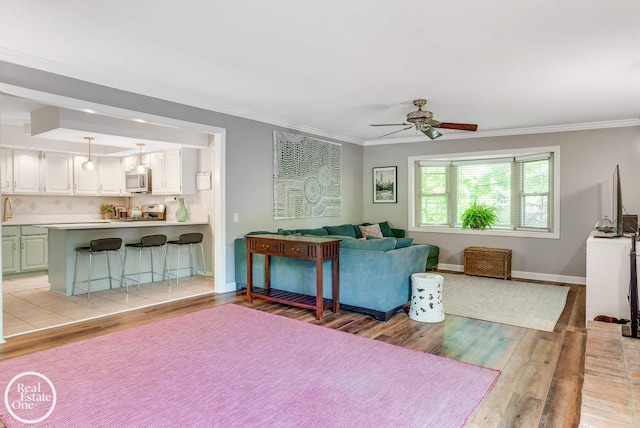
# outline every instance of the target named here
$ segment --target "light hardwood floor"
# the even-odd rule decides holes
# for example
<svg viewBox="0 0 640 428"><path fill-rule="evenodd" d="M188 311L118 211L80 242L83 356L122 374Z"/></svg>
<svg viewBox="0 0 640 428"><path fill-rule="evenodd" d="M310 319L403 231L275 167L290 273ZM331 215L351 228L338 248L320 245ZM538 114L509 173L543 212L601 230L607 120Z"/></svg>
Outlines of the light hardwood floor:
<svg viewBox="0 0 640 428"><path fill-rule="evenodd" d="M447 315L445 322L434 324L415 322L402 312L396 314L387 323L379 322L368 316L347 312L336 315L327 310L322 320L316 320L311 311L257 300L251 305L245 302L244 293L211 294L191 298L10 338L0 348L0 358L5 359L124 329L225 303L233 303L307 322L430 353L501 370L500 378L468 423L468 427L578 427L583 378L586 332L584 324L585 286L571 285L565 308L554 332L546 332Z"/></svg>

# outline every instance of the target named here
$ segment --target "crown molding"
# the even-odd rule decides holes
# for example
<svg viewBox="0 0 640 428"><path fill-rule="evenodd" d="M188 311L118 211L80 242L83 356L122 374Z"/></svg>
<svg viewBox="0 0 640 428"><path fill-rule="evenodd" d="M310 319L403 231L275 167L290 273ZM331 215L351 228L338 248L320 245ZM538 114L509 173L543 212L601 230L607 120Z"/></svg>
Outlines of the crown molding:
<svg viewBox="0 0 640 428"><path fill-rule="evenodd" d="M614 128L625 127L640 126L640 119L636 118L634 119L629 119L606 121L559 125L508 129L500 130L492 130L473 132L454 132L445 134L436 141L449 140L453 140L495 137L561 132ZM413 137L395 138L369 140L364 141L363 145L366 146L407 143L427 142L434 141L425 136L417 136Z"/></svg>

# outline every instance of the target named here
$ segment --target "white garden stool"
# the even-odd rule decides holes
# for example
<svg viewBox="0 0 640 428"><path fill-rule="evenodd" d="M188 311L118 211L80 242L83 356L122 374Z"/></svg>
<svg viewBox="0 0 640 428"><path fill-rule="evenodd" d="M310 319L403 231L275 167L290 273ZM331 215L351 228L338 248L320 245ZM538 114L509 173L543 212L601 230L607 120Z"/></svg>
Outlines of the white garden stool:
<svg viewBox="0 0 640 428"><path fill-rule="evenodd" d="M412 288L412 292L409 316L412 320L423 322L428 322L435 323L444 321L445 317L442 301L442 288L444 280L443 276L432 273L415 273L411 275Z"/></svg>

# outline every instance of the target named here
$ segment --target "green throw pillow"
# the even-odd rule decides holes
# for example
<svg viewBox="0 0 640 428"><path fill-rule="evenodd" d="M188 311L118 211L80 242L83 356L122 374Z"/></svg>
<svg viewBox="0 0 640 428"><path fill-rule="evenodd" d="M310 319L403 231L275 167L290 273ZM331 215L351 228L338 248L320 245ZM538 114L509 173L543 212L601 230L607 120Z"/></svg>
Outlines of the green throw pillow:
<svg viewBox="0 0 640 428"><path fill-rule="evenodd" d="M394 235L387 221L386 221L379 223L380 228L382 233L384 237L394 237Z"/></svg>
<svg viewBox="0 0 640 428"><path fill-rule="evenodd" d="M323 228L327 231L328 235L337 235L348 236L356 238L356 235L353 226L350 224L343 224L345 225L333 226L326 226Z"/></svg>

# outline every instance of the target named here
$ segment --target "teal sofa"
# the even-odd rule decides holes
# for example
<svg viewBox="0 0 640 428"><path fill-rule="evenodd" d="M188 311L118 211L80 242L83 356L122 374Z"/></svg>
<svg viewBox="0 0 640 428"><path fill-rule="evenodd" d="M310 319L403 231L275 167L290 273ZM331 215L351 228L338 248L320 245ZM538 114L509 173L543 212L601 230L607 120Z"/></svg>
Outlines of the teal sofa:
<svg viewBox="0 0 640 428"><path fill-rule="evenodd" d="M353 311L373 315L377 320L386 321L410 300L410 277L412 273L423 272L427 263L430 247L422 244L411 245L412 238L389 236L379 239L357 239L350 235L331 235L340 240L340 302L342 310ZM278 289L310 295L315 295L315 262L279 257L271 257L271 286ZM246 288L247 281L246 258L246 238L237 238L235 242L235 273L237 290ZM264 255L254 254L253 284L258 287L264 287ZM331 298L332 282L332 262L326 261L323 266L323 289L325 298ZM303 231L287 231L279 230L280 234L303 234L330 237L329 233L324 233L316 229ZM254 233L274 233L262 231Z"/></svg>

